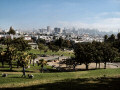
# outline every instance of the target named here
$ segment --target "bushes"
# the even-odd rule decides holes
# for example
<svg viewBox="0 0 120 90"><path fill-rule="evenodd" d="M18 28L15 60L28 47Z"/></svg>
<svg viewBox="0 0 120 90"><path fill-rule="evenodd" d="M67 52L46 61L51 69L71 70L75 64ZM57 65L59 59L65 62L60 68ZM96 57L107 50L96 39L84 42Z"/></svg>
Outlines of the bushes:
<svg viewBox="0 0 120 90"><path fill-rule="evenodd" d="M120 62L120 57L118 57L114 59L114 62Z"/></svg>

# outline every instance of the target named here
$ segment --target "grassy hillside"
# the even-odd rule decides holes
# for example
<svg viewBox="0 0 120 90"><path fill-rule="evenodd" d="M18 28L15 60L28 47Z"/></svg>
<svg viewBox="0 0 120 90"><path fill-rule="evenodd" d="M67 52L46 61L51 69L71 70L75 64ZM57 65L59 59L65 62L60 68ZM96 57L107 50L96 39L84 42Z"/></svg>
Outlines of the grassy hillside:
<svg viewBox="0 0 120 90"><path fill-rule="evenodd" d="M119 89L120 79L120 69L101 69L99 70L92 70L86 71L70 72L52 73L31 73L35 76L34 77L33 79L29 79L28 77L24 78L20 77L22 76L22 73L20 72L6 72L4 73L8 73L8 77L0 77L0 88L4 89L7 88L12 88L12 90L15 86L18 89L22 89L20 88L27 89L33 89L31 88L38 89L51 89L55 90L64 89L72 90L81 89L87 90L85 89L91 90L95 89L102 90L100 89L108 90L109 87L109 90L115 90ZM0 72L1 75L4 72ZM29 71L28 73L30 73Z"/></svg>

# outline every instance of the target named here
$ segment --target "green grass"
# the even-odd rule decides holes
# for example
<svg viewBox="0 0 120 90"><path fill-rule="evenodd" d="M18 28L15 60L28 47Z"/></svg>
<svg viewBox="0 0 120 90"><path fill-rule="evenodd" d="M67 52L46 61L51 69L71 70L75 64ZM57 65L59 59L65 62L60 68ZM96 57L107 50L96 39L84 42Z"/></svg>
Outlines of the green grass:
<svg viewBox="0 0 120 90"><path fill-rule="evenodd" d="M73 52L63 51L59 50L58 52L53 52L50 50L49 50L45 53L48 55L54 55L52 54L57 55L62 55L63 54L65 56L73 56ZM29 53L40 54L44 54L44 51L39 52L41 51L37 49L30 49L32 50L28 51Z"/></svg>
<svg viewBox="0 0 120 90"><path fill-rule="evenodd" d="M73 52L63 51L59 50L58 52L53 52L50 50L49 49L46 53L46 55L54 55L52 54L57 55L62 55L63 54L65 56L70 56L68 57L73 56L74 56ZM42 49L41 53L39 49L32 49L28 51L29 53L38 54L44 54L44 51ZM2 47L5 52L6 49L6 45L1 45L0 47Z"/></svg>
<svg viewBox="0 0 120 90"><path fill-rule="evenodd" d="M29 79L28 76L24 77L22 77L22 68L16 68L16 65L13 65L13 71L9 71L9 68L7 63L5 63L5 67L3 68L1 68L1 62L0 65L0 89L21 89L19 90L23 89L28 90L34 89L39 90L37 89L50 90L70 90L78 90L76 89L85 90L105 90L119 90L120 78L120 69L103 69L91 70L85 71L67 72L52 72L40 73L40 69L41 67L36 65L36 63L34 67L31 63L30 68L26 69L26 75L31 74L35 75L33 79ZM6 77L1 77L2 73L6 73L9 75ZM53 67L45 65L45 68L49 69L53 69L51 68Z"/></svg>
<svg viewBox="0 0 120 90"><path fill-rule="evenodd" d="M8 77L0 77L0 88L8 88L17 87L21 88L22 87L26 87L26 89L30 89L31 88L36 87L36 89L50 89L52 88L57 90L60 89L71 89L72 87L77 88L87 85L89 86L88 84L88 83L92 85L92 84L94 85L98 85L98 86L102 84L104 86L104 85L106 86L109 84L106 84L112 81L115 82L114 79L116 80L120 80L120 69L100 69L98 70L81 71L75 72L70 72L48 73L31 73L35 76L34 77L33 79L29 79L28 77L24 78L20 77L22 76L22 73L18 72L20 73L10 72L5 72L8 73ZM89 87L84 87L83 89L87 89ZM95 88L93 87L91 87L90 85L91 88ZM107 79L105 78L106 76L107 78ZM80 86L78 85L79 83L80 85ZM0 74L2 73L1 71ZM58 86L55 85L57 84ZM56 86L51 86L54 85ZM106 88L106 87L102 87L105 88ZM101 81L102 79L102 83ZM67 85L68 84L70 85ZM41 86L43 87L40 87Z"/></svg>
<svg viewBox="0 0 120 90"><path fill-rule="evenodd" d="M27 76L23 78L22 75L22 68L16 68L15 62L14 61L13 70L14 71L9 71L9 66L6 62L5 64L5 68L1 68L1 62L0 65L0 89L20 89L30 90L34 89L39 90L39 89L46 90L97 90L119 90L120 88L120 69L103 69L91 70L85 71L67 72L54 72L40 73L40 71L41 67L36 65L36 63L34 67L31 63L30 68L26 69L26 75L29 74L33 74L34 76L34 78L33 79L29 79ZM56 54L54 55L59 55L63 54L65 56L71 56L74 54L65 51L61 51L55 52L49 51L45 54L49 55ZM40 54L40 51L38 50L33 49L29 51L30 53L39 54ZM1 77L2 73L6 73L9 75L6 77ZM50 69L54 69L50 66L45 65L45 68ZM44 52L42 51L41 53L43 54Z"/></svg>
<svg viewBox="0 0 120 90"><path fill-rule="evenodd" d="M22 67L17 68L17 67L15 63L16 62L12 62L15 64L11 66L13 67L12 70L13 71L10 71L10 69L8 63L5 63L4 68L1 67L2 65L1 66L1 62L0 65L1 69L0 67L0 72L18 72L22 72ZM32 65L34 64L30 64L30 68L28 68L27 67L26 72L30 72L35 73L40 72L41 67L39 66L35 63L35 66ZM44 68L51 69L53 68L50 66L44 65Z"/></svg>

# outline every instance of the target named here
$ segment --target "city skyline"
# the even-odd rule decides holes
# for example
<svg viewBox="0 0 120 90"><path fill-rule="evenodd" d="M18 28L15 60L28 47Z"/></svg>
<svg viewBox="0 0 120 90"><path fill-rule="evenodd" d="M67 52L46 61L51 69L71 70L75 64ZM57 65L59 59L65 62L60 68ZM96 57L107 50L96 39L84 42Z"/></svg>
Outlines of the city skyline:
<svg viewBox="0 0 120 90"><path fill-rule="evenodd" d="M47 26L65 28L63 27L69 28L73 27L78 28L94 28L99 30L108 32L109 31L113 31L117 32L120 27L120 0L0 0L0 13L1 11L0 18L0 28L4 29L8 29L11 25L12 26L16 29L22 29L26 30L29 29L46 27Z"/></svg>

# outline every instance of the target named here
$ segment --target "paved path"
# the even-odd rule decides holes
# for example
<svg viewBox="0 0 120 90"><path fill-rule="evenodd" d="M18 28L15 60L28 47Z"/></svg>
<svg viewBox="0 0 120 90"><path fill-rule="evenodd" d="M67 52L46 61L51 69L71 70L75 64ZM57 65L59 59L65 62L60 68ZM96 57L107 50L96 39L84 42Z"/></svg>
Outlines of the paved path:
<svg viewBox="0 0 120 90"><path fill-rule="evenodd" d="M70 58L68 56L48 56L48 57L39 57L35 59L35 62L40 60L40 59L43 59L47 61L47 60L51 60L52 62L48 62L48 65L52 66L59 67L59 65L62 67L66 67L66 65L65 64L59 64L59 60L66 59L66 58ZM107 63L107 66L106 66L107 68L120 68L120 63ZM85 65L84 64L76 66L76 68L81 69L85 68ZM92 63L89 65L89 67L91 69L96 67L96 64L95 63ZM104 63L101 63L101 66L100 66L101 68L104 68ZM52 60L57 60L56 62L53 61ZM99 64L98 67L99 67ZM60 59L58 60L58 59ZM58 57L59 57L59 58Z"/></svg>
<svg viewBox="0 0 120 90"><path fill-rule="evenodd" d="M52 61L53 62L48 62L48 65L56 67L56 68L60 66L61 67L66 67L66 65L64 64L59 64L59 61L56 62ZM107 63L106 67L109 68L120 68L120 63ZM81 64L83 65L78 65L77 64L76 69L85 69L86 68L85 64ZM96 64L97 63L90 63L89 65L89 69L93 69L96 68ZM104 68L104 63L101 63L100 66L100 68ZM99 65L97 65L98 69L99 67Z"/></svg>
<svg viewBox="0 0 120 90"><path fill-rule="evenodd" d="M68 58L68 56L50 56L46 57L39 57L35 59L35 62L41 60L39 59L43 59L47 61L50 60L58 60L59 59L60 60Z"/></svg>

